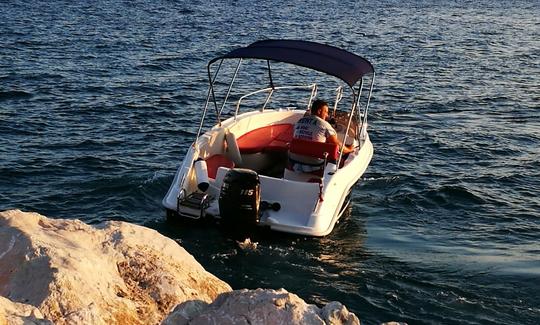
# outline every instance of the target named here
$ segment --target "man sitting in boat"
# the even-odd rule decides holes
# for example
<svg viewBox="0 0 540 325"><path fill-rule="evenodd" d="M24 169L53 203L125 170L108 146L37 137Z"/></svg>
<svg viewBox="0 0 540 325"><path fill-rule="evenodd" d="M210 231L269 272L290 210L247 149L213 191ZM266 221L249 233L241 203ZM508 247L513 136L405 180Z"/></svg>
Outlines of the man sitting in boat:
<svg viewBox="0 0 540 325"><path fill-rule="evenodd" d="M327 103L323 100L317 99L312 103L311 110L311 114L306 115L296 122L294 129L293 138L316 142L336 144L341 148L341 141L337 138L337 134L334 128L326 120L329 115L329 108ZM289 158L293 171L298 172L310 173L321 170L324 159L303 156L290 152ZM353 151L352 146L345 146L342 153L347 154Z"/></svg>

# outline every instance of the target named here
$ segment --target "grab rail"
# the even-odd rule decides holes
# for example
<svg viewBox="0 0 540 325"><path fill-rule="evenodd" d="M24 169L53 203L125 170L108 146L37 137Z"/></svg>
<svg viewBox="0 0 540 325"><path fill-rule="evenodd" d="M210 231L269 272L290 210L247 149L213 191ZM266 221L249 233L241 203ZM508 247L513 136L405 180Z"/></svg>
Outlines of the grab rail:
<svg viewBox="0 0 540 325"><path fill-rule="evenodd" d="M317 90L317 85L314 83L310 85L302 85L286 86L270 87L257 90L247 94L240 97L237 103L234 118L236 120L242 101L246 98L263 92L270 92L266 99L264 104L261 109L263 112L266 107L272 96L276 90L285 89L307 89L311 90L311 94L308 103L308 108L313 98L316 96Z"/></svg>

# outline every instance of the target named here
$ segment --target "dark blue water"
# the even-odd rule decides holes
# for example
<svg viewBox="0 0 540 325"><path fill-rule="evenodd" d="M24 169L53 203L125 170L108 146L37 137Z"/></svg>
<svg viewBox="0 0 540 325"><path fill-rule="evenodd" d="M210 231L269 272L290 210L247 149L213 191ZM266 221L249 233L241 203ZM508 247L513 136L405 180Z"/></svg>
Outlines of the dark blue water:
<svg viewBox="0 0 540 325"><path fill-rule="evenodd" d="M540 324L540 5L536 1L488 2L413 1L405 4L395 1L316 1L282 4L274 0L258 4L247 1L194 2L166 1L2 1L0 16L0 210L16 208L60 218L76 218L92 223L108 220L122 220L151 227L182 243L207 269L237 288L285 288L313 304L339 300L368 324L394 320L417 324ZM377 75L370 117L370 132L376 155L363 179L356 185L350 215L327 237L317 239L262 233L251 238L259 243L257 250L241 250L234 240L214 227L166 223L160 203L194 134L206 91L205 62L229 49L264 38L288 38L327 42L364 56L374 63Z"/></svg>

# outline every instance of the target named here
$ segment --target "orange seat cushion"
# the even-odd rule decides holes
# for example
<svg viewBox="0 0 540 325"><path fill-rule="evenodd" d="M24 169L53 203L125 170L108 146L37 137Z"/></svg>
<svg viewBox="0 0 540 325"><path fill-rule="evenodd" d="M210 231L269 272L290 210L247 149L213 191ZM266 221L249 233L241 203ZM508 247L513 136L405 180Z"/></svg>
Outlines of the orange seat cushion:
<svg viewBox="0 0 540 325"><path fill-rule="evenodd" d="M206 161L208 173L208 177L214 179L216 178L218 168L221 167L233 168L234 166L234 162L229 159L225 156L220 154L216 155L214 155L204 160Z"/></svg>
<svg viewBox="0 0 540 325"><path fill-rule="evenodd" d="M237 141L240 152L245 154L256 153L266 151L286 151L288 148L288 144L291 140L293 135L293 124L275 124L253 130L239 137Z"/></svg>
<svg viewBox="0 0 540 325"><path fill-rule="evenodd" d="M324 153L328 153L327 161L337 161L339 154L339 146L335 144L319 142L312 141L300 139L295 139L291 141L289 150L293 153L300 155L323 159L324 157Z"/></svg>

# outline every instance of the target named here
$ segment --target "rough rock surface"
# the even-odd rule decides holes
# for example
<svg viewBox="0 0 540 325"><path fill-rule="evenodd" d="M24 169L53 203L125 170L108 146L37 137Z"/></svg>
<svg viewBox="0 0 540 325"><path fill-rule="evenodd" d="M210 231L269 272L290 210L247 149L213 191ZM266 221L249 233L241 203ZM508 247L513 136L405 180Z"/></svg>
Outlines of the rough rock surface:
<svg viewBox="0 0 540 325"><path fill-rule="evenodd" d="M175 242L150 229L123 222L107 222L94 226L75 220L50 219L35 213L27 213L16 210L0 212L0 295L17 304L8 306L4 298L0 310L0 325L14 315L28 317L28 324L36 323L33 318L38 319L41 313L56 324L158 324L169 312L172 307L182 302L193 301L211 302L221 293L231 291L230 286L204 270L196 260ZM12 310L14 305L22 311L18 314ZM27 312L33 306L40 310Z"/></svg>
<svg viewBox="0 0 540 325"><path fill-rule="evenodd" d="M0 325L50 325L54 324L51 321L44 319L42 313L38 309L33 306L25 304L17 303L13 302L6 298L0 296Z"/></svg>
<svg viewBox="0 0 540 325"><path fill-rule="evenodd" d="M185 324L360 324L358 318L338 302L332 302L321 308L305 303L301 298L284 290L231 290L230 286L204 270L198 262L175 242L150 229L123 222L107 222L92 226L77 220L50 219L38 214L12 210L0 213L0 325L23 324L49 325L56 324L157 324L163 320L164 325ZM164 318L175 305L174 311Z"/></svg>
<svg viewBox="0 0 540 325"><path fill-rule="evenodd" d="M204 324L221 324L225 325L232 324L296 324L360 324L359 319L338 301L329 303L321 309L313 305L305 303L301 298L282 289L276 291L267 289L245 290L246 289L223 293L211 305L201 301L189 301L178 305L170 315L163 321L162 325L178 325L189 324L193 325Z"/></svg>

